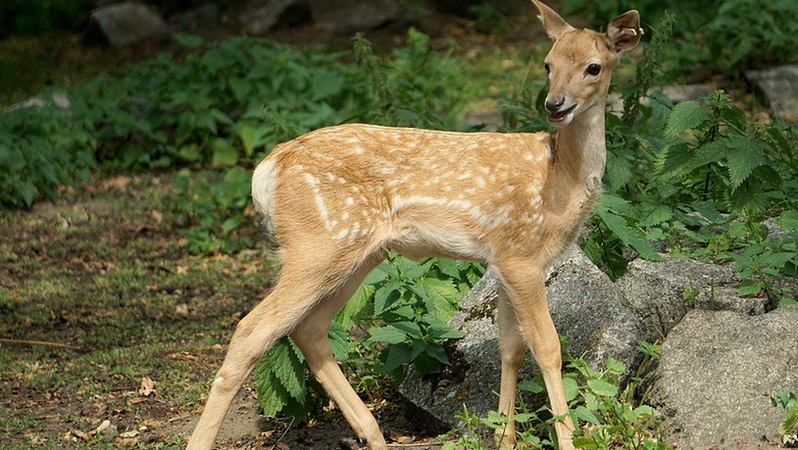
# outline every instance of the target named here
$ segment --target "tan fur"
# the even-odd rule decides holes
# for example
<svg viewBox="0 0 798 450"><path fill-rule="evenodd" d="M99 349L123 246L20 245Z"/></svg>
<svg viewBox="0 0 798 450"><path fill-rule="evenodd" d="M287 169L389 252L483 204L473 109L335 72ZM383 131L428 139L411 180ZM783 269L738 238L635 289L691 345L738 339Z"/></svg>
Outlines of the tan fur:
<svg viewBox="0 0 798 450"><path fill-rule="evenodd" d="M611 22L607 34L574 29L549 8L533 0L541 13L543 23L555 43L546 60L550 70L550 83L551 121L560 128L556 133L460 133L360 125L344 125L317 130L279 146L255 169L252 198L281 247L283 271L272 293L238 324L223 365L213 384L206 408L187 448L210 450L233 397L254 365L279 337L289 333L305 355L311 369L369 449L386 449L386 443L374 418L345 379L332 356L326 337L331 319L357 288L365 276L393 249L409 257L442 256L488 262L501 279L498 313L502 370L499 410L510 418L508 427L497 431L497 439L505 446L515 445L513 418L518 370L528 345L532 350L544 376L554 415L563 419L555 425L561 449L572 449L571 434L573 429L563 391L559 340L545 303L544 270L577 235L599 192L605 162L604 109L611 72L621 53L637 44L627 29L640 30L637 12L629 12ZM601 72L594 76L586 71L590 64L600 64Z"/></svg>

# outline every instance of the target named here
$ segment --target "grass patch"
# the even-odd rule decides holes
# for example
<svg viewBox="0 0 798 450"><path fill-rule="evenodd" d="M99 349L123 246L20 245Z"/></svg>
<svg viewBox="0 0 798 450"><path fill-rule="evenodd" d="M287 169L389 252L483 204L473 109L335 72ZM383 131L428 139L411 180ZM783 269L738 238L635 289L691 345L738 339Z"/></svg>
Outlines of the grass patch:
<svg viewBox="0 0 798 450"><path fill-rule="evenodd" d="M169 175L129 179L124 189L105 186L91 193L71 194L57 204L40 204L30 212L0 212L0 232L7 238L0 248L0 340L0 427L5 437L0 448L114 448L114 443L97 436L71 438L96 428L104 420L110 420L122 432L148 426L150 439L138 441L139 448L164 448L181 445L183 437L163 430L170 419L192 414L204 404L208 383L224 356L224 347L237 322L266 292L274 272L254 216L245 231L256 245L235 255L194 256L186 252L182 237L173 231L175 221L165 204L172 189ZM144 396L138 391L145 376L155 382L155 395ZM52 345L24 344L36 340Z"/></svg>

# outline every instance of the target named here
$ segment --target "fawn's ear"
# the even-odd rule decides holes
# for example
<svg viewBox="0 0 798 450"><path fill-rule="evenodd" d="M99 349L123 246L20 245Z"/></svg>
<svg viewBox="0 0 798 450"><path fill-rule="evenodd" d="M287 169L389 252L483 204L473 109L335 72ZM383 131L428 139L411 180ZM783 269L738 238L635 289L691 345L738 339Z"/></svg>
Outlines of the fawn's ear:
<svg viewBox="0 0 798 450"><path fill-rule="evenodd" d="M540 13L539 17L548 35L551 39L556 41L563 33L575 29L570 25L551 8L537 0L531 0L533 4L537 7Z"/></svg>
<svg viewBox="0 0 798 450"><path fill-rule="evenodd" d="M611 21L608 26L606 35L612 50L617 54L624 52L633 48L639 43L641 37L644 33L642 28L640 28L640 20L639 13L635 10L631 10L619 16Z"/></svg>

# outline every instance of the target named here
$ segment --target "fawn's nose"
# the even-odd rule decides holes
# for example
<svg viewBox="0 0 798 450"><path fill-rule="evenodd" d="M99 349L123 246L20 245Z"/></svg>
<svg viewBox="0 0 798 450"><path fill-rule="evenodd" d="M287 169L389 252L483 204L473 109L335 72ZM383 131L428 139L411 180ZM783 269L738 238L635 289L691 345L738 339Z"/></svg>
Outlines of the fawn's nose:
<svg viewBox="0 0 798 450"><path fill-rule="evenodd" d="M563 96L553 100L548 98L546 99L545 106L546 110L552 113L556 113L563 105L565 100Z"/></svg>

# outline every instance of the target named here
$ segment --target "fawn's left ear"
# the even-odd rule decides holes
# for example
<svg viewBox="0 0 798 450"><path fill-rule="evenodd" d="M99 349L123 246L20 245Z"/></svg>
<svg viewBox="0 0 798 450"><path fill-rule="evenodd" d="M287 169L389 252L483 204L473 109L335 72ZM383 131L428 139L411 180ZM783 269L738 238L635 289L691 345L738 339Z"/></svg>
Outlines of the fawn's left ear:
<svg viewBox="0 0 798 450"><path fill-rule="evenodd" d="M635 10L631 10L619 16L611 21L608 26L606 35L611 47L616 54L632 49L639 43L641 37L644 33L642 28L640 28L640 20L639 13Z"/></svg>

